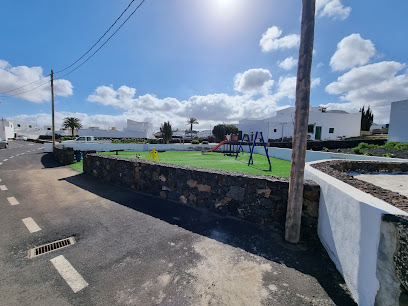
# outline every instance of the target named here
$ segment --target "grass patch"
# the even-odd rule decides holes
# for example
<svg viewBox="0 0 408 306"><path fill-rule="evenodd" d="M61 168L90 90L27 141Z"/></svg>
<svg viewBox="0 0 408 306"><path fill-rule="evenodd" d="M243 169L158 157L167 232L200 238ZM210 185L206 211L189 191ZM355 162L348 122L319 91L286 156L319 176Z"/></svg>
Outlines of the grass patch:
<svg viewBox="0 0 408 306"><path fill-rule="evenodd" d="M249 153L240 153L238 159L235 159L235 155L231 156L225 156L221 153L212 152L203 154L199 151L167 151L159 153L159 157L161 162L192 166L204 168L219 169L239 172L287 177L290 177L290 167L291 163L288 161L272 158L270 158L272 167L272 171L266 171L269 169L269 165L266 156L258 154L253 154L254 164L249 166L247 165L249 158ZM131 158L136 158L136 154L140 154L142 159L148 159L149 151L126 151L124 152L119 152L119 156ZM100 154L112 155L116 155L116 152L104 152Z"/></svg>
<svg viewBox="0 0 408 306"><path fill-rule="evenodd" d="M82 160L79 162L78 163L75 159L74 162L74 163L67 166L81 173L83 173L83 160Z"/></svg>

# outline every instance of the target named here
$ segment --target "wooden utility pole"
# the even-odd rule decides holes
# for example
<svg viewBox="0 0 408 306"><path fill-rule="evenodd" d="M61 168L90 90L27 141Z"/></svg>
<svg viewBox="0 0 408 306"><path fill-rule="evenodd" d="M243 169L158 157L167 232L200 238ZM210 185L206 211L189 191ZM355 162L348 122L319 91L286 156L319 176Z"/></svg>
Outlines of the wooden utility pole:
<svg viewBox="0 0 408 306"><path fill-rule="evenodd" d="M54 86L53 82L54 82L53 76L54 76L53 70L51 70L51 86L52 104L52 151L54 151L55 143L55 120L54 103Z"/></svg>
<svg viewBox="0 0 408 306"><path fill-rule="evenodd" d="M294 243L298 243L300 238L301 217L303 202L304 176L305 159L307 144L307 137L310 99L310 78L312 61L314 34L315 12L315 0L302 0L302 11L301 36L297 76L295 121L292 148L292 162L290 176L288 204L286 217L285 238L288 242Z"/></svg>

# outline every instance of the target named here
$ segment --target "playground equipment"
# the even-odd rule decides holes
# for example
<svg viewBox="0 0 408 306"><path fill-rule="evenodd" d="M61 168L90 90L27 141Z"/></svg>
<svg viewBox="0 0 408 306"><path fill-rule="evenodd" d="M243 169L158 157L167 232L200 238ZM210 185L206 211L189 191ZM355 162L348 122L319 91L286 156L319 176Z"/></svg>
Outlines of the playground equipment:
<svg viewBox="0 0 408 306"><path fill-rule="evenodd" d="M249 147L250 157L248 161L248 166L253 163L253 154L257 139L262 142L266 155L269 165L269 171L271 171L271 164L266 145L263 136L262 132L255 132L257 133L244 134L243 138L242 139L236 152L236 157L234 158L237 158L240 152L244 152L244 150L242 146L243 142L245 142L245 138L248 138L247 143ZM259 138L258 136L259 133Z"/></svg>
<svg viewBox="0 0 408 306"><path fill-rule="evenodd" d="M153 146L152 151L149 151L148 160L159 161L160 161L158 151L157 152Z"/></svg>
<svg viewBox="0 0 408 306"><path fill-rule="evenodd" d="M224 140L218 144L218 145L211 149L202 151L202 154L215 151L216 150L220 147L224 145L223 150L224 155L228 154L232 155L231 154L236 152L237 151L232 148L237 145L238 145L238 135L225 135Z"/></svg>

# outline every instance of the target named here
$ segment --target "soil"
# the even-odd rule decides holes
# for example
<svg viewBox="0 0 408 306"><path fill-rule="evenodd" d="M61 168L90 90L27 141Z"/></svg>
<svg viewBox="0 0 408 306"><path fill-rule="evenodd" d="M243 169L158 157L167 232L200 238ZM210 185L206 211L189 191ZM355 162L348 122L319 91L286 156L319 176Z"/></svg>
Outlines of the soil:
<svg viewBox="0 0 408 306"><path fill-rule="evenodd" d="M333 168L333 165L343 161L329 161L316 164L312 164L312 168L313 167L327 174L348 184L358 189L384 201L404 211L408 212L408 198L400 194L380 187L375 185L355 178L349 175L345 172L340 171Z"/></svg>

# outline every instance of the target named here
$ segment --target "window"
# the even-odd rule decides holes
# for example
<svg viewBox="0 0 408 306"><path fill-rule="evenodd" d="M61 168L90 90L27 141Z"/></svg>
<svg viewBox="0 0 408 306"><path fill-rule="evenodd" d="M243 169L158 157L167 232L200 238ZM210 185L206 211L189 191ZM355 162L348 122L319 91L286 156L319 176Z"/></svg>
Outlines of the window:
<svg viewBox="0 0 408 306"><path fill-rule="evenodd" d="M277 129L274 129L275 134L277 131Z"/></svg>
<svg viewBox="0 0 408 306"><path fill-rule="evenodd" d="M31 124L30 126L29 124L29 128L32 128Z"/></svg>
<svg viewBox="0 0 408 306"><path fill-rule="evenodd" d="M314 125L313 124L309 124L308 127L308 133L314 133Z"/></svg>
<svg viewBox="0 0 408 306"><path fill-rule="evenodd" d="M51 128L47 128L47 130L51 130Z"/></svg>
<svg viewBox="0 0 408 306"><path fill-rule="evenodd" d="M16 125L19 127L21 127L21 125L19 124Z"/></svg>
<svg viewBox="0 0 408 306"><path fill-rule="evenodd" d="M334 133L334 128L329 128L329 133Z"/></svg>

